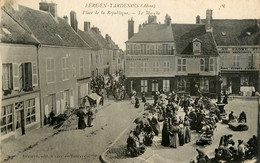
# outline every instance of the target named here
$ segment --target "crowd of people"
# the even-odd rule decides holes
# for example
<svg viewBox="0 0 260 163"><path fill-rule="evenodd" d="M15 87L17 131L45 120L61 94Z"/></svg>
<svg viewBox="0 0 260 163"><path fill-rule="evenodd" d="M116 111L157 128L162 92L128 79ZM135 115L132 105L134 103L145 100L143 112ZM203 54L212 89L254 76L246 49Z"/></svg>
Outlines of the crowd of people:
<svg viewBox="0 0 260 163"><path fill-rule="evenodd" d="M143 91L141 94L142 98L142 102L144 102L145 110L149 111L141 118L143 119L142 123L137 125L137 126L131 133L127 141L127 148L128 154L132 156L136 156L143 153L145 149L145 146L148 146L152 144L154 136L158 136L160 132L162 137L161 145L166 147L177 148L186 144L187 143L191 142L191 130L195 130L201 133L200 139L197 142L198 145L210 144L212 140L213 132L215 130L218 119L217 113L219 112L217 106L212 103L209 98L201 96L193 101L191 97L187 95L179 96L173 91L167 95L162 91L160 92L156 92L154 96L154 100L153 104L146 103L146 99ZM131 93L131 103L135 104L135 108L139 108L139 101L136 95L137 94L134 89ZM184 116L178 116L178 110L183 109ZM135 142L135 144L129 143L129 140L136 140L131 142ZM159 123L162 122L163 126L161 130Z"/></svg>

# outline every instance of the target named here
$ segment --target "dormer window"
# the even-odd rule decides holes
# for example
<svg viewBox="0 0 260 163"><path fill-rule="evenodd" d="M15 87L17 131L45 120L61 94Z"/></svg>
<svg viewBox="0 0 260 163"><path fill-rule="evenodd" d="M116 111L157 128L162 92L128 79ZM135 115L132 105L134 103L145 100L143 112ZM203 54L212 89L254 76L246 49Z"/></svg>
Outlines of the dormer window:
<svg viewBox="0 0 260 163"><path fill-rule="evenodd" d="M246 33L249 37L251 34L251 32L246 32Z"/></svg>
<svg viewBox="0 0 260 163"><path fill-rule="evenodd" d="M222 36L226 36L226 32L221 32Z"/></svg>
<svg viewBox="0 0 260 163"><path fill-rule="evenodd" d="M196 54L201 53L201 41L198 39L194 39L193 42L193 53Z"/></svg>

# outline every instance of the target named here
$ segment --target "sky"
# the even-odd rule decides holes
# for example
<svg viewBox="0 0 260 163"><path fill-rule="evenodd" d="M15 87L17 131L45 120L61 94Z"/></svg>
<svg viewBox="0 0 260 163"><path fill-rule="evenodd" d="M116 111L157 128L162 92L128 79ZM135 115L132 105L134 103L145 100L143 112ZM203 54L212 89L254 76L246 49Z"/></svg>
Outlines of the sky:
<svg viewBox="0 0 260 163"><path fill-rule="evenodd" d="M75 11L77 14L78 25L79 29L84 29L83 26L84 21L91 21L91 26L97 26L100 30L102 35L109 34L116 44L118 44L120 48L125 49L125 42L128 38L128 20L132 17L135 22L135 33L138 32L138 26L147 20L149 14L155 14L157 17L157 21L163 23L165 15L168 14L171 18L173 23L184 23L189 24L194 23L197 15L204 19L206 14L206 10L209 9L213 10L213 19L260 19L260 0L45 0L48 2L52 2L57 4L57 12L59 17L63 17L65 15L69 16L70 11ZM15 0L17 4L23 5L38 10L39 8L39 2L43 0ZM122 14L111 15L111 12L117 12Z"/></svg>

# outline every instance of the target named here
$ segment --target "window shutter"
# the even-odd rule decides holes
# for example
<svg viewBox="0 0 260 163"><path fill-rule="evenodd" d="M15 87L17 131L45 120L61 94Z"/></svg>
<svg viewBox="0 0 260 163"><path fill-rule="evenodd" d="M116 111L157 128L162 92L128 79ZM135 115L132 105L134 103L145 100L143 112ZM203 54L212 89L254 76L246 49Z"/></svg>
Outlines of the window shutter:
<svg viewBox="0 0 260 163"><path fill-rule="evenodd" d="M19 64L15 63L13 63L13 86L14 90L19 90Z"/></svg>
<svg viewBox="0 0 260 163"><path fill-rule="evenodd" d="M35 100L35 107L36 121L39 122L40 120L40 108L39 97L36 97Z"/></svg>
<svg viewBox="0 0 260 163"><path fill-rule="evenodd" d="M59 114L60 114L61 111L60 106L60 98L61 94L62 93L58 92L56 98L56 113Z"/></svg>
<svg viewBox="0 0 260 163"><path fill-rule="evenodd" d="M36 62L33 62L32 65L32 78L33 86L37 87L38 85L38 79L37 66Z"/></svg>
<svg viewBox="0 0 260 163"><path fill-rule="evenodd" d="M74 107L74 102L73 93L73 89L70 89L70 107Z"/></svg>
<svg viewBox="0 0 260 163"><path fill-rule="evenodd" d="M45 111L44 109L45 113L45 116L48 117L49 117L49 106L48 101L48 97L47 95L44 99L45 103Z"/></svg>
<svg viewBox="0 0 260 163"><path fill-rule="evenodd" d="M64 92L60 92L60 97L61 101L60 99L61 103L61 108L60 109L61 113L64 113L65 109L65 104L64 95L65 93Z"/></svg>

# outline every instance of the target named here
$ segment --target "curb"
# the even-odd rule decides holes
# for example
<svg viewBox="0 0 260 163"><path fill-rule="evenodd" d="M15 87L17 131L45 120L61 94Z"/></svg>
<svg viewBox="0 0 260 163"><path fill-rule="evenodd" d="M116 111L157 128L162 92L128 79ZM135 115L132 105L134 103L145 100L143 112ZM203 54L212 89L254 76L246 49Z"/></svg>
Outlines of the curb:
<svg viewBox="0 0 260 163"><path fill-rule="evenodd" d="M110 163L110 161L108 161L105 157L105 155L112 146L118 141L117 138L116 138L112 144L108 146L106 150L101 154L99 158L102 163ZM142 115L145 111L144 109L142 112L135 117L133 121L131 121L130 125L133 124L135 119ZM128 126L126 129L127 129L130 127ZM123 131L124 134L126 131ZM121 137L122 136L118 137L121 138Z"/></svg>

